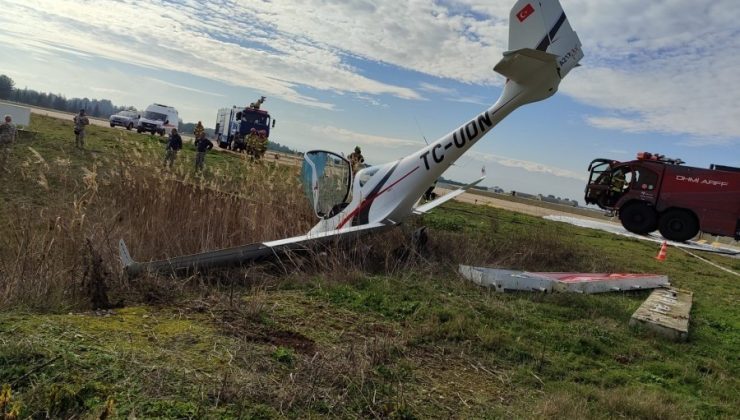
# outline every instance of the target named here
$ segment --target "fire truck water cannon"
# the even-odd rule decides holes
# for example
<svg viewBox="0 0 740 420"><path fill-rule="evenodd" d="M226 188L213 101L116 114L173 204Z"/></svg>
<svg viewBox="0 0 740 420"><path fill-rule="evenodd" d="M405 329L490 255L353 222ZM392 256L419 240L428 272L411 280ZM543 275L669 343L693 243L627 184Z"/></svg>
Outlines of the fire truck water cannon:
<svg viewBox="0 0 740 420"><path fill-rule="evenodd" d="M700 230L707 233L740 239L740 168L712 164L709 169L685 166L683 160L668 158L661 154L642 152L637 154L637 160L621 162L610 159L594 159L589 166L590 175L585 194L586 204L594 204L603 209L617 212L623 225L628 231L639 234L646 234L658 230L667 240L686 241L697 235Z"/></svg>

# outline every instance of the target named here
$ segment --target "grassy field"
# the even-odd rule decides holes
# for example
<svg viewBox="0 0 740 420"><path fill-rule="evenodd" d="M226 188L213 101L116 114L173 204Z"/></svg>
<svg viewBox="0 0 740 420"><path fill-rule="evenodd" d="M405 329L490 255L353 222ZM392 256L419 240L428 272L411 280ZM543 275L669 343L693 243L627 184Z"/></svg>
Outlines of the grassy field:
<svg viewBox="0 0 740 420"><path fill-rule="evenodd" d="M162 169L163 145L155 138L102 127L89 127L87 151L74 150L71 123L33 115L34 138L15 144L8 171L0 173L0 338L0 414L22 418L369 418L735 418L740 410L740 325L737 278L670 248L665 263L655 261L656 245L488 207L452 203L404 227L349 248L295 257L287 261L182 277L154 276L131 279L121 276L116 246L123 237L137 260L156 258L304 233L314 222L297 180L297 168L251 163L229 154L208 154L204 175L192 171L193 151L187 145L173 170ZM674 285L694 291L690 338L686 343L669 343L627 323L648 292L581 295L521 293L497 294L462 279L455 273L459 263L543 271L623 271L667 274ZM409 249L408 233L422 224L430 228L428 248L419 254ZM710 260L740 271L740 261L704 254Z"/></svg>

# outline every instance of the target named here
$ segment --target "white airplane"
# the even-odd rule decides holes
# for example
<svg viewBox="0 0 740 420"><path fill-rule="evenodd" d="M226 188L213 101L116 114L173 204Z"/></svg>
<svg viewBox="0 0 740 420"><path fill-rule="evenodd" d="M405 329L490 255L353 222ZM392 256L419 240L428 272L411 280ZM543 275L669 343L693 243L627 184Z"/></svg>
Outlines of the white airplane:
<svg viewBox="0 0 740 420"><path fill-rule="evenodd" d="M460 194L484 178L425 204L417 205L422 194L458 159L499 122L519 106L548 98L556 92L560 82L583 57L580 40L571 27L558 0L518 0L510 12L508 50L493 70L507 78L501 97L491 107L440 139L418 151L397 161L365 168L353 175L351 163L341 155L321 150L310 151L305 154L302 175L304 189L320 221L306 235L150 262L136 262L132 260L122 239L119 244L121 261L128 275L135 275L144 271L175 271L229 265L236 265L325 242L362 235L396 226L413 214L422 214Z"/></svg>

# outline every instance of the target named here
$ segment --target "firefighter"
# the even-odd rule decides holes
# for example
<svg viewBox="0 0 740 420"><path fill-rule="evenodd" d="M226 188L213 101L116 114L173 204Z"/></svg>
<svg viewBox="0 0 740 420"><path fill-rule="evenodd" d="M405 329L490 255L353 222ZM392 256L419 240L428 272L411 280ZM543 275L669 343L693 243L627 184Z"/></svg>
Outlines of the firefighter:
<svg viewBox="0 0 740 420"><path fill-rule="evenodd" d="M256 128L251 128L250 133L247 137L246 144L246 149L247 155L251 157L252 161L256 156L257 145L258 139L258 134Z"/></svg>
<svg viewBox="0 0 740 420"><path fill-rule="evenodd" d="M352 166L353 175L355 174L361 169L364 162L364 157L362 156L360 147L356 146L353 153L349 154L349 159Z"/></svg>
<svg viewBox="0 0 740 420"><path fill-rule="evenodd" d="M268 144L268 140L265 129L258 132L257 145L257 158L261 160L266 152Z"/></svg>
<svg viewBox="0 0 740 420"><path fill-rule="evenodd" d="M193 135L196 140L196 141L200 139L201 135L205 135L205 130L203 125L201 121L198 121L198 122L195 128L194 127Z"/></svg>
<svg viewBox="0 0 740 420"><path fill-rule="evenodd" d="M623 171L619 170L612 176L611 185L611 191L617 194L621 193L625 187L626 181L625 175Z"/></svg>

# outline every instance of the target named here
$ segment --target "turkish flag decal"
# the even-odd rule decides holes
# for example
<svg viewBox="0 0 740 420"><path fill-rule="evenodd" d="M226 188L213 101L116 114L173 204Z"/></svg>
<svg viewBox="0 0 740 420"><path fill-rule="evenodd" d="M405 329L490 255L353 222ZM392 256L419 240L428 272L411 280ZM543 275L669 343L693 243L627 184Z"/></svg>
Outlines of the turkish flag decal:
<svg viewBox="0 0 740 420"><path fill-rule="evenodd" d="M522 22L528 18L535 11L532 5L528 3L525 7L518 12L516 16L520 22Z"/></svg>

